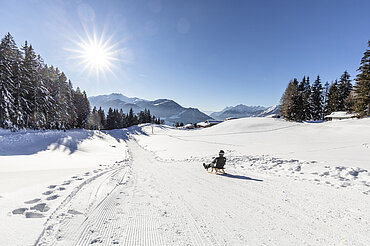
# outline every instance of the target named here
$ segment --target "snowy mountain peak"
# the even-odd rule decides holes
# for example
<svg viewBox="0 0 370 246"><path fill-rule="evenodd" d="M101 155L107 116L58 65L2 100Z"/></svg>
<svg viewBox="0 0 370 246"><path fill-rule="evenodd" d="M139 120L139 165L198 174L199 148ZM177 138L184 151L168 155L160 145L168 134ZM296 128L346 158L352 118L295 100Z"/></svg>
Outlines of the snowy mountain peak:
<svg viewBox="0 0 370 246"><path fill-rule="evenodd" d="M142 111L145 109L149 109L154 116L159 117L165 121L170 124L178 122L181 122L185 124L190 123L197 123L212 118L196 109L190 108L185 108L180 105L174 101L169 99L159 99L152 101L150 101L138 98L130 98L118 93L113 93L108 95L102 95L88 98L92 107L102 107L106 112L109 108L122 109L126 113L132 108L135 113Z"/></svg>
<svg viewBox="0 0 370 246"><path fill-rule="evenodd" d="M226 108L219 112L215 112L210 115L212 117L219 120L225 120L225 119L230 117L237 118L241 118L255 116L266 110L266 107L260 106L249 106L241 104L238 104L240 105L226 107Z"/></svg>

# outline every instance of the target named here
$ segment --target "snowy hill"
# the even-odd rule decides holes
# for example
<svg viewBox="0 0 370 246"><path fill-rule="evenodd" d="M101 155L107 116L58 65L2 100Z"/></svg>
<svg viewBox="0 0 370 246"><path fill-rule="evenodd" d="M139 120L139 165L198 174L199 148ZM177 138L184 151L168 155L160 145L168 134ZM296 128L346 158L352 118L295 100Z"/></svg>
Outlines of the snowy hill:
<svg viewBox="0 0 370 246"><path fill-rule="evenodd" d="M266 108L262 106L247 106L242 104L238 104L240 105L227 107L226 108L219 112L215 112L210 115L212 117L218 120L225 120L225 119L230 117L235 118L242 118L256 116L266 110Z"/></svg>
<svg viewBox="0 0 370 246"><path fill-rule="evenodd" d="M180 105L173 100L165 99L159 99L152 101L136 98L130 98L118 93L114 93L114 94L89 97L89 100L92 107L96 106L97 108L101 107L107 112L110 107L118 109L123 109L123 111L127 113L132 107L135 113L137 113L144 110L145 108L150 110L152 115L159 117L169 123L182 122L185 124L190 123L195 123L211 119L211 117L201 112L195 108L185 108Z"/></svg>
<svg viewBox="0 0 370 246"><path fill-rule="evenodd" d="M210 128L190 130L177 129L169 126L144 124L127 129L106 131L71 130L67 131L27 131L13 132L0 129L0 230L2 234L0 245L138 245L216 245L302 245L334 245L349 242L354 245L367 245L370 239L370 164L370 119L356 119L318 123L298 123L263 117L254 117L223 122ZM225 150L227 175L212 175L206 172L201 164L210 162L220 149ZM167 104L178 107L167 100L157 100L156 105Z"/></svg>

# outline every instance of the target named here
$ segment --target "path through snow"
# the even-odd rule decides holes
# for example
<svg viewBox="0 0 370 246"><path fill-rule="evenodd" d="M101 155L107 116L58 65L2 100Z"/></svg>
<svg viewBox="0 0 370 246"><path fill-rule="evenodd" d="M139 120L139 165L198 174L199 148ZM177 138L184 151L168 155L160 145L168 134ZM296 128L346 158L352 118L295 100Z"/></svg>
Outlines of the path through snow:
<svg viewBox="0 0 370 246"><path fill-rule="evenodd" d="M59 206L47 222L43 233L38 240L37 245L190 245L355 245L367 245L370 240L370 196L347 189L336 189L330 186L319 186L315 183L283 176L278 176L252 169L245 173L236 173L236 169L229 168L226 176L208 174L199 163L184 161L165 161L158 158L140 146L134 139L127 142L130 154L130 159L111 169L101 173L89 182L83 185Z"/></svg>

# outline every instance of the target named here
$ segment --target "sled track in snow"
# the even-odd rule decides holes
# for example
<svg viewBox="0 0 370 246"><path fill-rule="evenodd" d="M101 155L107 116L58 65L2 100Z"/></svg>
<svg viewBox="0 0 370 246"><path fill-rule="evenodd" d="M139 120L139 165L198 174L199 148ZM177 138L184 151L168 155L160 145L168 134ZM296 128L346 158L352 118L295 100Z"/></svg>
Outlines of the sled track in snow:
<svg viewBox="0 0 370 246"><path fill-rule="evenodd" d="M106 244L112 244L116 242L117 238L113 236L115 233L115 229L119 228L117 214L118 214L117 207L117 198L119 193L119 189L117 189L122 183L125 176L126 176L127 170L126 170L121 178L119 183L100 201L85 220L81 226L81 231L76 244L81 246L88 245L100 242ZM118 175L118 173L122 170L118 169L108 178Z"/></svg>
<svg viewBox="0 0 370 246"><path fill-rule="evenodd" d="M151 245L287 245L335 245L340 240L352 240L357 245L366 245L368 232L367 225L368 218L366 205L359 206L357 211L343 214L343 209L338 210L335 204L327 204L327 196L336 201L346 201L348 211L353 207L339 191L334 193L330 187L323 187L319 190L311 188L317 184L308 184L267 175L261 178L254 173L250 173L251 178L236 175L224 176L210 175L200 166L190 166L187 162L162 161L139 145L135 140L127 141L130 152L130 165L122 166L106 171L81 187L55 211L47 224L38 245ZM353 223L359 229L346 235L347 225ZM328 211L322 215L321 210ZM365 218L359 220L360 215ZM240 179L234 177L245 177Z"/></svg>
<svg viewBox="0 0 370 246"><path fill-rule="evenodd" d="M107 239L111 239L111 237L104 237L111 234L113 228L116 228L116 224L114 218L116 214L115 197L118 191L118 187L121 186L129 170L129 166L122 166L120 167L114 168L98 174L88 179L75 188L72 192L50 216L48 220L45 224L44 229L42 233L37 240L34 245L56 245L61 240L65 240L69 242L74 242L73 245L89 245L100 240L98 236L94 233L95 231L104 232L100 235ZM98 179L102 179L102 180L98 187L91 192L89 200L91 200L86 208L87 212L85 218L81 218L82 214L73 210L70 210L70 203L80 195L80 193L85 192L82 190ZM115 179L116 183L98 202L98 194L101 188L109 179ZM71 220L71 216L67 216L72 213L81 214L79 219ZM110 244L114 244L113 240Z"/></svg>

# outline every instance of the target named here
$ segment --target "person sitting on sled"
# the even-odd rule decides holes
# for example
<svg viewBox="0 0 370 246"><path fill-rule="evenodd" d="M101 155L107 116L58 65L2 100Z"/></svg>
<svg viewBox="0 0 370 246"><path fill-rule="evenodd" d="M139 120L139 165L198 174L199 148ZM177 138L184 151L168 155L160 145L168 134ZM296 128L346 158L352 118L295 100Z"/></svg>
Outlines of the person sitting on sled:
<svg viewBox="0 0 370 246"><path fill-rule="evenodd" d="M214 159L210 164L207 164L203 163L204 168L208 170L210 168L212 168L211 173L214 170L217 172L215 173L220 172L225 173L224 168L224 166L226 162L226 158L224 156L224 151L220 149L219 156L215 158Z"/></svg>

